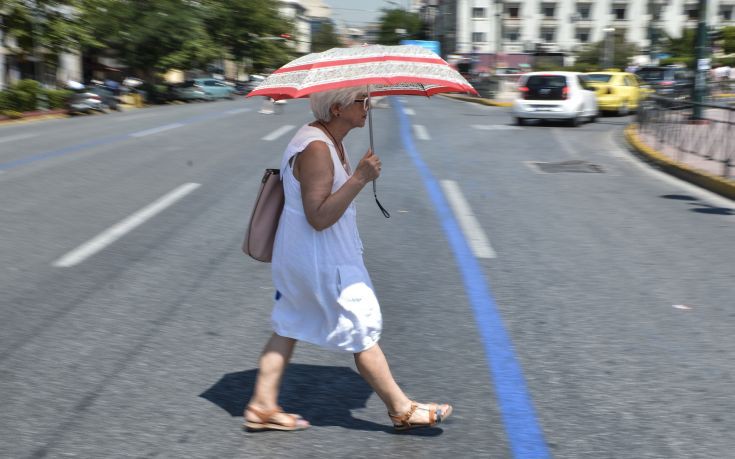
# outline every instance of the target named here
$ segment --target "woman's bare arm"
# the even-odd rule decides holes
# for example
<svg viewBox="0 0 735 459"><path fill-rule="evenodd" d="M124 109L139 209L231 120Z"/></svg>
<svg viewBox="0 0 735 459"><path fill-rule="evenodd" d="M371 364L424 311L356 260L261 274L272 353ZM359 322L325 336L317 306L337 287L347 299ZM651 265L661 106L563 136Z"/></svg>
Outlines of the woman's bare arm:
<svg viewBox="0 0 735 459"><path fill-rule="evenodd" d="M304 151L299 154L294 165L294 175L300 181L303 206L307 220L318 232L333 225L344 213L350 204L365 185L379 176L380 159L369 150L359 163L354 173L343 185L340 189L332 194L332 187L334 175L334 167L329 148L325 142L315 141L310 143Z"/></svg>

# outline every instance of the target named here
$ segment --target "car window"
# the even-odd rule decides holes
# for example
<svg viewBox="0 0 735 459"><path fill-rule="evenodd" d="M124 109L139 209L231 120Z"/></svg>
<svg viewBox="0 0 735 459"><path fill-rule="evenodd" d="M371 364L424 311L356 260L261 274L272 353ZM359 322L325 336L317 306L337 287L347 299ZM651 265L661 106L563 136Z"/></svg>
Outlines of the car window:
<svg viewBox="0 0 735 459"><path fill-rule="evenodd" d="M209 80L205 80L204 83L205 86L217 86L217 82L215 81Z"/></svg>
<svg viewBox="0 0 735 459"><path fill-rule="evenodd" d="M637 75L645 81L660 81L664 79L664 70L655 68L646 68L638 70Z"/></svg>
<svg viewBox="0 0 735 459"><path fill-rule="evenodd" d="M195 85L197 83L193 80L187 80L179 85L180 87L185 88L191 87Z"/></svg>
<svg viewBox="0 0 735 459"><path fill-rule="evenodd" d="M562 88L566 85L566 77L562 75L531 75L528 79L525 86L532 87Z"/></svg>
<svg viewBox="0 0 735 459"><path fill-rule="evenodd" d="M587 74L585 77L589 80L593 82L599 82L606 83L610 81L612 77L612 75L606 74Z"/></svg>

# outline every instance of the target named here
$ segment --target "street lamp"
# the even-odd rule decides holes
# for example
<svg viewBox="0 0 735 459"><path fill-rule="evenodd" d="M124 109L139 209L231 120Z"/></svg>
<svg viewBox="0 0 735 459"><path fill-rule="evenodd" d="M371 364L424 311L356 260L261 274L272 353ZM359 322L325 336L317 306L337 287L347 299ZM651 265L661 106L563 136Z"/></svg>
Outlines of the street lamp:
<svg viewBox="0 0 735 459"><path fill-rule="evenodd" d="M615 28L611 27L607 27L603 29L605 33L603 65L604 68L611 68L614 63L614 36Z"/></svg>

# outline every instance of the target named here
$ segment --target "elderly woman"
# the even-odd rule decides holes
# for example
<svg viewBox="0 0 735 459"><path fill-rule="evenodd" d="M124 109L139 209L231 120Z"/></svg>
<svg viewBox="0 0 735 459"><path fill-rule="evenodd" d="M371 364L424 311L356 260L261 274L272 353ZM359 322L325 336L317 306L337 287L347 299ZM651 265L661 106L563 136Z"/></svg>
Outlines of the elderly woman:
<svg viewBox="0 0 735 459"><path fill-rule="evenodd" d="M417 403L409 399L395 382L386 359L378 343L382 327L380 308L362 257L362 244L357 230L354 200L363 187L380 176L381 160L371 150L367 151L353 172L341 141L353 128L364 127L369 106L365 88L346 88L314 94L310 97L312 111L316 119L299 130L286 148L281 165L285 204L276 235L272 260L272 274L276 292L272 318L274 331L259 360L259 371L253 395L245 411L245 428L249 430L301 430L309 427L309 423L296 414L284 413L277 404L280 381L298 339L330 349L354 353L357 369L386 405L394 427L399 430L433 425L447 418L453 411L449 404Z"/></svg>

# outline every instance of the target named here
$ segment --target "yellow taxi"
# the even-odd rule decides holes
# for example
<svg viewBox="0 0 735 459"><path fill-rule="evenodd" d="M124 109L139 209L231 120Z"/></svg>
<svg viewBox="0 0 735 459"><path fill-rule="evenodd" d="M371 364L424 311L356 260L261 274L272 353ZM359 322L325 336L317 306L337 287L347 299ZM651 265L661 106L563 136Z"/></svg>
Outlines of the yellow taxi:
<svg viewBox="0 0 735 459"><path fill-rule="evenodd" d="M606 112L614 112L620 115L626 115L637 109L641 100L645 98L646 92L640 85L639 79L632 73L616 71L600 71L587 73L585 77L587 84L596 90L599 110Z"/></svg>

